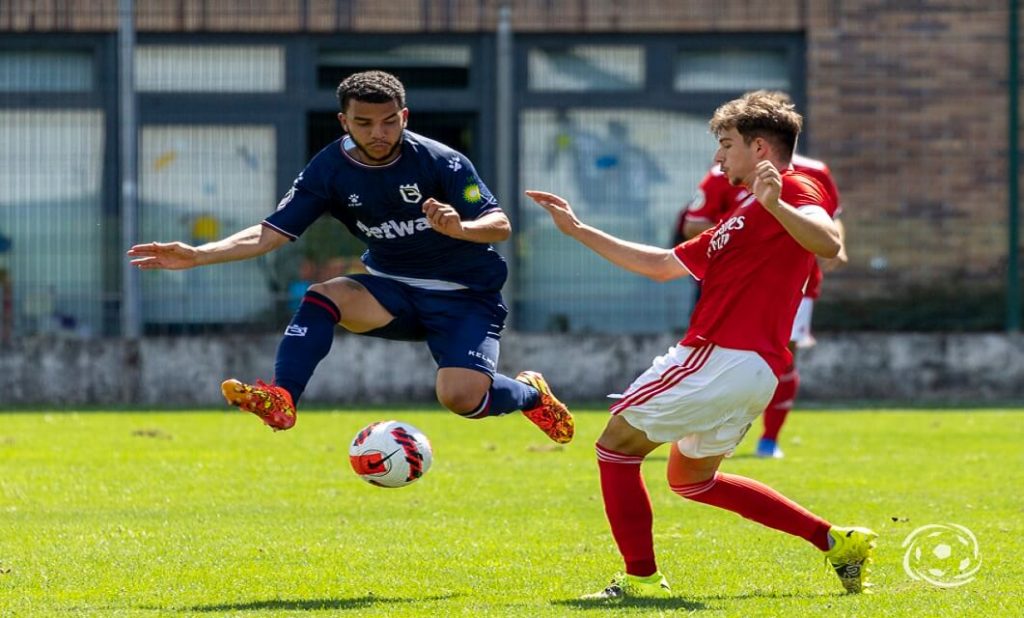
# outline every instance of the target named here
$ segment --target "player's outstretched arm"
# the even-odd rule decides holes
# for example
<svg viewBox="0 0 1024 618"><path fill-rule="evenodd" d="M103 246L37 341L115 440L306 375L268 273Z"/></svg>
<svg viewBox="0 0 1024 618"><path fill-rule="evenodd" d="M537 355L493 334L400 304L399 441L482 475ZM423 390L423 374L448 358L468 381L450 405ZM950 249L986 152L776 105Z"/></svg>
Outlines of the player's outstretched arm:
<svg viewBox="0 0 1024 618"><path fill-rule="evenodd" d="M127 250L127 255L133 258L131 263L144 270L156 269L173 270L181 270L203 265L242 260L265 254L287 243L289 239L282 234L258 223L224 239L196 247L182 242L173 242L163 243L155 242L136 245Z"/></svg>
<svg viewBox="0 0 1024 618"><path fill-rule="evenodd" d="M573 238L610 262L626 270L637 273L657 281L665 281L689 275L689 271L675 257L672 250L623 240L583 223L579 220L566 200L554 194L540 191L528 190L525 194L548 212L555 224L561 232Z"/></svg>

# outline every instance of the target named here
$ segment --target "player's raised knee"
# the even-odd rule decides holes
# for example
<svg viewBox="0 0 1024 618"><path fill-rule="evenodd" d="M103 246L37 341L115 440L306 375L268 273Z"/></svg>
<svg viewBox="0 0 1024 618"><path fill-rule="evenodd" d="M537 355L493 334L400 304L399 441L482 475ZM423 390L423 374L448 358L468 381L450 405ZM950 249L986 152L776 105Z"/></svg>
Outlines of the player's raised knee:
<svg viewBox="0 0 1024 618"><path fill-rule="evenodd" d="M457 414L464 415L473 412L480 404L483 398L483 393L478 392L474 389L469 388L447 387L439 384L437 388L437 398L441 405L447 409Z"/></svg>

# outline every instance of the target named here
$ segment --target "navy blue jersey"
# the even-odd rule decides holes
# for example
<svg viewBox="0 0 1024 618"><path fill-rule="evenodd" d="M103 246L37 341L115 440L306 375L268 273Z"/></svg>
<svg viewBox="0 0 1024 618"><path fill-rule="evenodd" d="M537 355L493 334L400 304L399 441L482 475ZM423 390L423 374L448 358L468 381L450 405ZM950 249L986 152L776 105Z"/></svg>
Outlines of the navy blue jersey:
<svg viewBox="0 0 1024 618"><path fill-rule="evenodd" d="M349 231L368 245L361 259L370 271L388 276L453 283L475 291L499 291L507 277L507 267L503 258L488 244L455 239L432 230L421 209L423 201L432 197L455 208L463 220L474 220L486 213L500 210L497 201L480 179L468 158L443 144L406 130L398 158L386 165L369 166L359 162L345 151L356 146L347 135L327 146L310 161L272 215L263 223L295 240L320 216L327 213L343 223Z"/></svg>

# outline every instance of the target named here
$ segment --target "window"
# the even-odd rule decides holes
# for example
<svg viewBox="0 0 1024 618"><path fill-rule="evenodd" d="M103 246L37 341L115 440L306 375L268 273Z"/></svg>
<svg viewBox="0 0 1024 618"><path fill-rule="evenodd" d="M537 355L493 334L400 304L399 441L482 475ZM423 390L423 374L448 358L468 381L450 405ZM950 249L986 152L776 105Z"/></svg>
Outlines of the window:
<svg viewBox="0 0 1024 618"><path fill-rule="evenodd" d="M216 240L259 222L272 211L278 200L275 190L275 131L270 126L147 126L142 128L140 154L140 238L151 240L178 240L198 244ZM247 260L209 268L143 273L143 320L149 332L175 332L199 324L256 323L272 311L273 300L267 271L261 260Z"/></svg>
<svg viewBox="0 0 1024 618"><path fill-rule="evenodd" d="M91 51L36 51L6 50L0 52L0 92L89 92L93 90L95 80L93 66L93 57Z"/></svg>
<svg viewBox="0 0 1024 618"><path fill-rule="evenodd" d="M606 91L629 91L642 89L644 85L644 48L637 46L602 46L581 45L563 49L537 48L531 49L528 56L529 89L533 91L555 92Z"/></svg>
<svg viewBox="0 0 1024 618"><path fill-rule="evenodd" d="M19 335L46 333L87 336L102 332L101 300L104 220L101 213L101 171L104 151L103 114L98 111L54 110L0 110L0 273L13 294L14 330Z"/></svg>
<svg viewBox="0 0 1024 618"><path fill-rule="evenodd" d="M575 108L567 110L534 109L521 113L521 187L550 187L568 199L583 220L626 239L658 246L668 246L675 218L710 165L716 143L708 133L706 117L664 110ZM530 331L636 333L677 331L685 326L693 296L689 281L660 284L613 266L560 234L544 211L524 198L520 205L519 246L524 248L518 259L517 328Z"/></svg>
<svg viewBox="0 0 1024 618"><path fill-rule="evenodd" d="M744 91L763 89L789 91L792 86L790 75L790 65L785 52L781 50L756 51L748 50L700 51L686 50L678 53L676 59L674 86L675 90L683 92L706 91Z"/></svg>
<svg viewBox="0 0 1024 618"><path fill-rule="evenodd" d="M167 46L147 45L138 47L135 60L135 78L137 90L141 92L221 92L230 93L253 92L283 92L285 84L284 49L276 46Z"/></svg>
<svg viewBox="0 0 1024 618"><path fill-rule="evenodd" d="M396 75L403 83L407 90L418 89L464 89L470 86L470 67L472 55L469 47L457 45L403 45L380 51L348 50L322 50L317 58L317 86L324 89L335 89L344 78L354 73L372 69L381 69Z"/></svg>

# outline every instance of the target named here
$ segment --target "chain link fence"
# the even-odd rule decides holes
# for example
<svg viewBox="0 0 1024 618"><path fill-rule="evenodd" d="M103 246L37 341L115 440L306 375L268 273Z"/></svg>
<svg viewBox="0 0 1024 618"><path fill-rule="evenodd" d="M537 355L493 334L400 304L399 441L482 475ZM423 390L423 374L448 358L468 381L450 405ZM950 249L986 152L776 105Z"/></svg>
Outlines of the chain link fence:
<svg viewBox="0 0 1024 618"><path fill-rule="evenodd" d="M538 332L650 333L685 330L695 291L687 280L658 285L615 269L559 235L543 213L519 197L524 188L548 189L571 198L583 219L627 239L663 246L670 244L677 219L710 166L715 144L706 123L716 105L753 88L789 91L808 122L799 150L829 163L841 192L850 264L827 277L814 321L818 330L1002 330L1019 282L1009 280L1018 251L1009 244L1011 178L1020 170L1010 144L1009 88L1020 88L1009 62L1009 2L921 1L908 8L859 0L827 3L775 2L752 13L748 2L684 3L667 1L550 3L521 0L508 3L514 40L514 194L497 196L514 221L514 239L501 248L514 273L507 291L514 329ZM135 71L138 156L138 239L202 244L252 225L270 213L310 156L340 136L333 90L339 79L356 70L379 67L402 76L409 90L410 129L444 141L469 155L492 189L496 172L496 26L502 3L494 1L336 1L206 2L136 2ZM121 335L125 239L121 232L116 1L94 3L3 3L0 10L0 337L55 336L86 338ZM309 283L360 270L361 244L332 220L317 223L299 242L262 259L184 271L143 273L139 283L141 331L150 335L278 331Z"/></svg>

